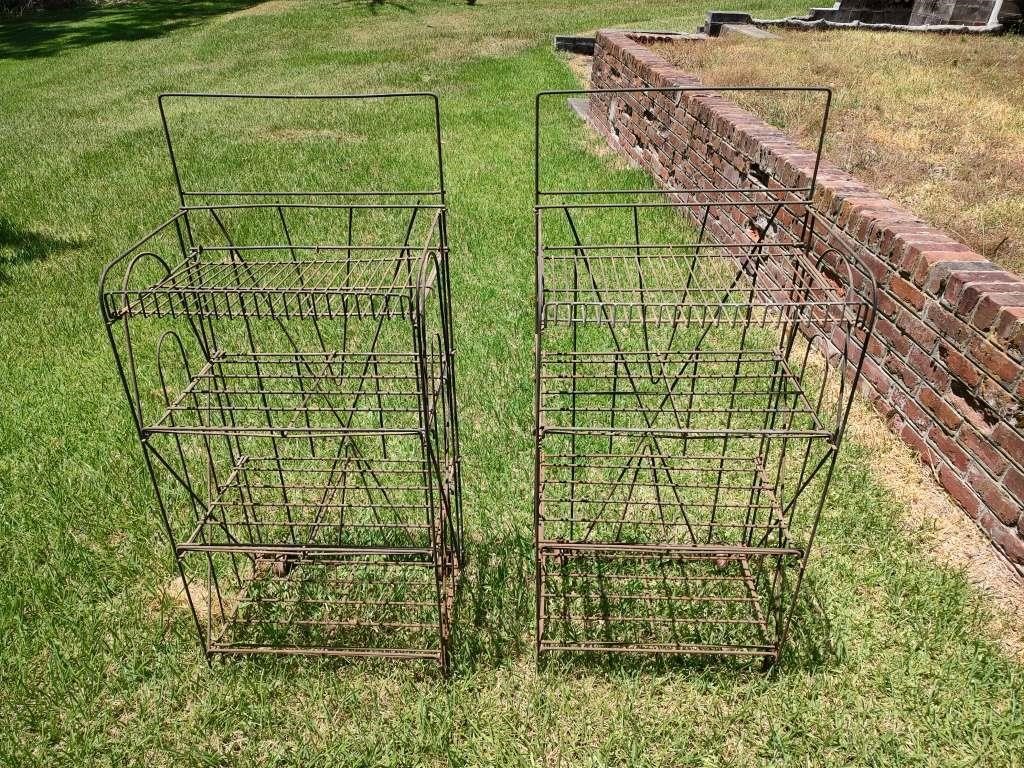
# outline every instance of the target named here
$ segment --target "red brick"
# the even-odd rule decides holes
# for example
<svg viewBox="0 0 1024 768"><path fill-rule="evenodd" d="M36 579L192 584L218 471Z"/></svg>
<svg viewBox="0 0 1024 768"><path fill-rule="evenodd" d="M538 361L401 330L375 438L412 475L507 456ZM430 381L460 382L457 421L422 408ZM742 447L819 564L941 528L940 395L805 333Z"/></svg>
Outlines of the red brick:
<svg viewBox="0 0 1024 768"><path fill-rule="evenodd" d="M939 360L934 359L919 348L914 348L907 354L907 362L913 370L917 372L922 378L938 390L942 391L949 387L950 377Z"/></svg>
<svg viewBox="0 0 1024 768"><path fill-rule="evenodd" d="M979 338L972 346L971 351L981 368L996 378L1000 379L1009 384L1014 382L1021 372L1021 366L991 344Z"/></svg>
<svg viewBox="0 0 1024 768"><path fill-rule="evenodd" d="M895 415L895 411L885 394L880 393L872 387L862 381L859 391L862 395L866 396L875 410L887 421Z"/></svg>
<svg viewBox="0 0 1024 768"><path fill-rule="evenodd" d="M1008 467L1008 461L997 449L992 443L991 439L987 437L969 423L964 423L957 434L960 445L992 474L998 476Z"/></svg>
<svg viewBox="0 0 1024 768"><path fill-rule="evenodd" d="M938 427L934 427L929 431L928 436L935 449L939 453L952 465L961 472L965 472L970 464L970 456L959 446L955 440L946 434Z"/></svg>
<svg viewBox="0 0 1024 768"><path fill-rule="evenodd" d="M939 481L942 486L972 518L977 517L981 507L981 503L969 486L946 465L942 463L939 467L938 473Z"/></svg>
<svg viewBox="0 0 1024 768"><path fill-rule="evenodd" d="M915 400L904 397L902 401L896 403L908 421L922 431L926 431L931 422L931 418L918 404Z"/></svg>
<svg viewBox="0 0 1024 768"><path fill-rule="evenodd" d="M900 329L886 318L882 317L876 317L874 331L877 337L884 339L888 344L889 348L896 354L901 357L905 357L910 348L910 340Z"/></svg>
<svg viewBox="0 0 1024 768"><path fill-rule="evenodd" d="M924 314L930 323L943 338L961 345L971 338L977 335L968 325L950 312L936 304L931 304Z"/></svg>
<svg viewBox="0 0 1024 768"><path fill-rule="evenodd" d="M892 297L885 293L879 292L876 295L878 311L887 318L892 318L901 307Z"/></svg>
<svg viewBox="0 0 1024 768"><path fill-rule="evenodd" d="M998 337L1011 349L1019 353L1024 347L1024 307L1011 307L1002 308L995 322L995 327Z"/></svg>
<svg viewBox="0 0 1024 768"><path fill-rule="evenodd" d="M939 344L939 355L951 375L973 389L981 380L981 374L975 365L966 357L948 345Z"/></svg>
<svg viewBox="0 0 1024 768"><path fill-rule="evenodd" d="M985 530L996 545L1007 557L1010 561L1019 564L1024 564L1024 540L1015 529L1003 525L994 514L985 510L978 515L978 523Z"/></svg>
<svg viewBox="0 0 1024 768"><path fill-rule="evenodd" d="M920 382L920 377L901 359L895 356L890 355L885 360L883 366L888 371L909 390L914 389Z"/></svg>
<svg viewBox="0 0 1024 768"><path fill-rule="evenodd" d="M931 450L927 443L917 430L912 425L902 422L902 426L898 429L898 433L902 440L915 451L924 463L928 466L932 466L933 459Z"/></svg>
<svg viewBox="0 0 1024 768"><path fill-rule="evenodd" d="M883 341L873 334L868 342L867 349L868 355L875 358L880 359L886 354L887 348Z"/></svg>
<svg viewBox="0 0 1024 768"><path fill-rule="evenodd" d="M873 359L867 358L864 361L862 371L862 378L873 387L876 392L883 397L888 394L891 388L890 378Z"/></svg>
<svg viewBox="0 0 1024 768"><path fill-rule="evenodd" d="M870 273L877 283L882 284L888 279L892 271L890 265L864 249L860 246L857 250L856 257L862 267L866 268ZM857 270L854 270L854 274L857 274Z"/></svg>
<svg viewBox="0 0 1024 768"><path fill-rule="evenodd" d="M1002 481L1005 488L1019 501L1024 502L1024 474L1013 467L1009 467Z"/></svg>
<svg viewBox="0 0 1024 768"><path fill-rule="evenodd" d="M930 350L934 344L937 338L937 334L916 316L908 312L904 311L900 313L897 322L898 327L919 345L926 350Z"/></svg>
<svg viewBox="0 0 1024 768"><path fill-rule="evenodd" d="M1024 293L997 293L982 295L972 318L972 324L981 330L986 331L996 324L1001 312L1005 308L1017 308L1024 314Z"/></svg>
<svg viewBox="0 0 1024 768"><path fill-rule="evenodd" d="M925 301L925 296L921 290L903 278L896 277L891 280L889 286L889 290L900 299L918 310L923 309Z"/></svg>
<svg viewBox="0 0 1024 768"><path fill-rule="evenodd" d="M964 286L962 291L955 303L956 310L964 317L970 316L984 296L992 294L999 294L1011 292L1020 287L1018 282L984 281L970 283Z"/></svg>
<svg viewBox="0 0 1024 768"><path fill-rule="evenodd" d="M999 485L981 470L975 467L967 474L967 481L984 503L1004 525L1014 526L1019 521L1021 506L1000 489Z"/></svg>
<svg viewBox="0 0 1024 768"><path fill-rule="evenodd" d="M993 427L992 436L993 441L1000 447L1019 465L1024 466L1024 438L1010 427L1006 422L1000 422Z"/></svg>
<svg viewBox="0 0 1024 768"><path fill-rule="evenodd" d="M893 251L898 249L900 238L906 228L906 222L902 220L895 220L887 223L883 226L880 240L878 244L878 251L882 256L890 259L893 255Z"/></svg>
<svg viewBox="0 0 1024 768"><path fill-rule="evenodd" d="M911 278L915 285L922 286L929 277L934 269L942 269L942 265L951 263L967 261L974 253L964 245L957 248L957 244L941 238L928 242L917 248L917 258L913 257L915 246L908 248L902 262L902 268L911 272Z"/></svg>
<svg viewBox="0 0 1024 768"><path fill-rule="evenodd" d="M958 427L962 419L953 408L931 389L923 386L918 396L918 400L925 409L935 417L937 421L951 431Z"/></svg>
<svg viewBox="0 0 1024 768"><path fill-rule="evenodd" d="M967 286L974 285L1013 283L1013 276L990 263L985 261L966 263L950 269L943 279L944 287L942 298L953 305L958 302Z"/></svg>

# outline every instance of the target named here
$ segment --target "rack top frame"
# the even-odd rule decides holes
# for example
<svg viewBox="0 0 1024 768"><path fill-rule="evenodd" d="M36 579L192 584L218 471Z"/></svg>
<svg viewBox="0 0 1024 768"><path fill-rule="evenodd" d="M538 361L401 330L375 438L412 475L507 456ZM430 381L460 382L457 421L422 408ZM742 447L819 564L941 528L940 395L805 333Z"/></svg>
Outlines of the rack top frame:
<svg viewBox="0 0 1024 768"><path fill-rule="evenodd" d="M814 195L825 135L831 110L832 90L826 87L814 86L695 86L647 87L632 87L601 89L571 89L542 91L535 96L534 123L534 182L535 204L537 208L587 205L582 201L596 197L609 198L621 205L622 198L674 194L692 194L703 191L728 192L752 192L751 188L728 189L712 187L696 189L653 188L639 189L561 188L545 186L543 182L543 145L542 114L544 101L554 98L612 96L634 94L676 94L676 105L687 94L697 97L711 97L742 93L808 94L822 98L820 126L816 132L815 158L810 181L807 187L782 188L767 190L776 193L788 193L802 196L796 202L810 203ZM589 203L595 207L614 203L600 203ZM560 203L546 203L557 198L563 199Z"/></svg>
<svg viewBox="0 0 1024 768"><path fill-rule="evenodd" d="M217 204L232 200L251 201L267 200L338 199L359 200L371 203L383 203L395 199L412 198L444 205L446 197L442 148L442 134L439 98L435 92L383 92L359 94L286 94L217 92L167 92L159 94L158 103L162 126L181 208L186 209L209 204ZM183 155L180 148L174 120L169 108L173 102L204 102L287 102L356 102L423 101L427 103L431 113L431 132L434 145L433 154L436 159L436 177L425 179L421 189L402 189L394 188L359 190L282 190L263 188L252 190L220 189L194 189L189 187L182 171Z"/></svg>

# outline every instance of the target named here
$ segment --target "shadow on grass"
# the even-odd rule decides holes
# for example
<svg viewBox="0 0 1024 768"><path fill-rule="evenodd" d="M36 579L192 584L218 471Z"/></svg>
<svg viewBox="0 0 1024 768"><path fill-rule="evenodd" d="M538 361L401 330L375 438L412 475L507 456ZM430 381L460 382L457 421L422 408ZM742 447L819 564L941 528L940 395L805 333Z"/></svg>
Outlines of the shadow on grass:
<svg viewBox="0 0 1024 768"><path fill-rule="evenodd" d="M518 658L533 658L535 653L533 541L529 530L519 530L509 524L504 530L491 531L489 536L469 544L471 561L463 577L455 617L453 659L455 676ZM834 665L842 659L842 651L813 578L807 575L795 606L788 639L779 662L770 668L774 671L812 671ZM542 659L542 667L583 669L612 673L645 670L656 671L747 670L756 674L765 668L760 658L680 655L656 656L589 653L552 653Z"/></svg>
<svg viewBox="0 0 1024 768"><path fill-rule="evenodd" d="M84 6L62 11L41 12L0 19L0 59L9 58L25 59L51 55L64 50L85 47L105 42L134 41L158 37L198 23L209 17L260 4L259 0L200 0L196 2L182 2L178 0L151 0L96 7Z"/></svg>
<svg viewBox="0 0 1024 768"><path fill-rule="evenodd" d="M8 271L10 267L23 263L44 259L53 254L81 246L81 241L54 237L35 231L20 228L7 218L0 216L0 286L10 282Z"/></svg>
<svg viewBox="0 0 1024 768"><path fill-rule="evenodd" d="M371 12L375 14L379 11L386 8L396 8L399 10L409 12L415 10L408 5L394 0L363 0L368 6Z"/></svg>
<svg viewBox="0 0 1024 768"><path fill-rule="evenodd" d="M198 24L208 18L265 4L265 0L136 0L112 5L96 6L85 5L63 10L32 12L22 16L0 16L0 58L25 59L52 55L60 51L108 42L135 41L159 37L183 28ZM365 6L374 14L387 7L409 12L415 9L399 0L341 0L347 4Z"/></svg>
<svg viewBox="0 0 1024 768"><path fill-rule="evenodd" d="M507 524L503 530L492 531L490 536L479 541L467 542L470 561L462 580L455 616L453 659L456 675L498 664L509 659L533 653L534 580L532 531Z"/></svg>

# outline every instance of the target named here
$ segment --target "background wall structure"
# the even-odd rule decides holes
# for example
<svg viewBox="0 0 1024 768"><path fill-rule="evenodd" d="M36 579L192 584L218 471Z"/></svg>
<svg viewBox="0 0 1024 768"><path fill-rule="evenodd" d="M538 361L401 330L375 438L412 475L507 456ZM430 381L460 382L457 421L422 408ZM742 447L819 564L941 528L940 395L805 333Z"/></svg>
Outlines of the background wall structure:
<svg viewBox="0 0 1024 768"><path fill-rule="evenodd" d="M812 9L812 17L825 19L836 22L860 21L866 23L879 23L906 24L910 22L911 16L916 6L925 0L844 0L835 7ZM991 4L991 0L986 0Z"/></svg>
<svg viewBox="0 0 1024 768"><path fill-rule="evenodd" d="M831 7L811 8L809 19L841 23L858 22L873 24L930 25L960 25L983 26L996 21L1007 21L1019 18L1018 0L958 0L843 0ZM992 18L995 10L997 18Z"/></svg>
<svg viewBox="0 0 1024 768"><path fill-rule="evenodd" d="M1017 568L1024 572L1024 293L1024 282L827 162L821 162L812 207L818 218L812 245L821 255L833 249L866 263L879 284L879 313L873 338L868 346L863 377L873 401L904 441L913 447L947 490ZM683 189L711 180L739 187L808 187L816 155L721 94L592 96L589 107L590 122L615 147L651 173L664 188ZM643 45L659 37L607 30L598 34L591 83L593 88L700 86L697 78L676 68ZM708 233L722 242L757 236L766 225L746 210L708 220ZM766 238L799 236L803 210L786 204L772 222Z"/></svg>

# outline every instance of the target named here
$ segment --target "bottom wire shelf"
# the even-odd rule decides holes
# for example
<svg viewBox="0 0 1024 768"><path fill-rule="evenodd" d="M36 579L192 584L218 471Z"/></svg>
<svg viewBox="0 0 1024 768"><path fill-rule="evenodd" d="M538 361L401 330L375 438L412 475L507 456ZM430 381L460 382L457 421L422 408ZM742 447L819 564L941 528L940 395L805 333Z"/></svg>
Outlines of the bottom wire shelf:
<svg viewBox="0 0 1024 768"><path fill-rule="evenodd" d="M208 654L294 654L434 660L444 665L457 572L449 568L441 569L440 584L431 558L376 553L366 551L345 555L314 553L301 556L270 553L216 552L191 552L185 557L189 594L203 628Z"/></svg>
<svg viewBox="0 0 1024 768"><path fill-rule="evenodd" d="M626 652L641 654L704 654L777 659L771 592L775 569L783 566L784 557L734 554L711 555L649 552L620 553L612 549L576 551L553 544L539 549L540 589L539 651Z"/></svg>

